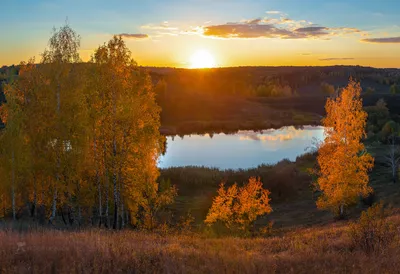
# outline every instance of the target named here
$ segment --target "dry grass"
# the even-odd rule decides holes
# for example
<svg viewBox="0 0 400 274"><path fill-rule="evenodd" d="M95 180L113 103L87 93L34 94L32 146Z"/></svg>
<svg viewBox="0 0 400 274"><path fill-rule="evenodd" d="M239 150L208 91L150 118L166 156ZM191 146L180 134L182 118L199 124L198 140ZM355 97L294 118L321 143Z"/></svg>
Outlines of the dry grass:
<svg viewBox="0 0 400 274"><path fill-rule="evenodd" d="M283 235L274 237L249 239L231 238L213 239L195 235L170 235L166 236L141 232L125 231L115 233L102 231L70 232L50 231L19 233L8 231L0 231L0 273L327 273L397 273L400 268L400 246L397 238L391 247L385 253L371 256L352 248L348 225L344 223L327 226L294 230ZM400 216L390 218L397 227L400 223Z"/></svg>

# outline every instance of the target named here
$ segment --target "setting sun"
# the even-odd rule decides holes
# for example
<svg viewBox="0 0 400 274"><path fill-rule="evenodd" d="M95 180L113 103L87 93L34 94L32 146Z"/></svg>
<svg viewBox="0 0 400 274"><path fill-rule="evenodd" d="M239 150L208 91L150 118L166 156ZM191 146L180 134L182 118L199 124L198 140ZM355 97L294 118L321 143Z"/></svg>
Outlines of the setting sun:
<svg viewBox="0 0 400 274"><path fill-rule="evenodd" d="M214 58L208 51L204 50L199 50L192 55L190 61L190 68L211 68L216 66Z"/></svg>

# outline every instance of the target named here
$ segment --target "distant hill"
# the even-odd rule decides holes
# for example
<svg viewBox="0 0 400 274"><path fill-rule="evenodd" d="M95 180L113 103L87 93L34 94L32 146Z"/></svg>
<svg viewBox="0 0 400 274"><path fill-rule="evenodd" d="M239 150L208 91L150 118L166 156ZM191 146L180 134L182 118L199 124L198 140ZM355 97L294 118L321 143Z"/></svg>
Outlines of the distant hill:
<svg viewBox="0 0 400 274"><path fill-rule="evenodd" d="M384 69L356 66L297 67L293 66L283 66L281 67L241 67L198 69L191 69L160 67L141 67L149 72L157 94L157 100L162 109L161 119L163 127L170 128L166 131L179 133L202 132L209 130L224 130L227 124L230 130L236 130L243 127L247 129L252 128L275 127L296 123L302 124L315 123L325 114L324 107L327 96L326 89L331 92L347 85L350 77L360 81L363 91L364 105L373 105L381 98L385 99L391 112L400 114L400 95L390 93L390 86L395 85L400 86L400 69ZM19 66L0 67L0 82L5 83L16 77L19 70ZM0 89L0 102L4 100L4 95Z"/></svg>

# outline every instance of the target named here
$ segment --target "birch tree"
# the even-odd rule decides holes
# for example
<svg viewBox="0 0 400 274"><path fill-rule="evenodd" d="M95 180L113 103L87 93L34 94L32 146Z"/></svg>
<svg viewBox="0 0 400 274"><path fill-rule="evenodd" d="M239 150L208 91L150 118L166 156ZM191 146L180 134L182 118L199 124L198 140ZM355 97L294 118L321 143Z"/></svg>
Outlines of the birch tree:
<svg viewBox="0 0 400 274"><path fill-rule="evenodd" d="M342 218L344 215L345 207L355 203L360 195L365 196L371 192L371 188L368 185L369 179L368 172L373 166L373 158L365 150L362 140L366 135L365 130L367 115L362 106L362 101L360 97L361 91L360 84L350 79L348 86L342 90L339 96L335 98L328 98L325 106L327 115L322 122L325 128L325 138L319 149L317 160L320 168L317 186L322 193L317 202L318 207L324 209L329 209L336 213Z"/></svg>
<svg viewBox="0 0 400 274"><path fill-rule="evenodd" d="M96 117L99 135L102 145L102 158L105 193L105 215L108 215L108 190L112 189L113 229L118 228L119 224L124 223L125 210L129 210L130 220L137 220L137 213L140 208L146 208L147 202L154 193L158 193L158 186L156 182L158 176L157 161L163 146L163 140L159 132L160 120L160 109L156 104L154 91L148 73L138 67L121 37L114 36L109 42L96 50L92 60L95 70L91 88L99 89L93 93L97 98L92 99L99 102L99 111ZM96 134L92 138L93 145Z"/></svg>
<svg viewBox="0 0 400 274"><path fill-rule="evenodd" d="M46 144L51 148L47 156L53 160L51 165L52 175L50 180L52 193L52 200L51 213L48 221L52 224L56 216L57 206L57 201L63 197L58 193L71 192L71 185L76 179L77 167L79 166L80 148L82 144L80 138L84 136L81 116L83 111L82 104L83 100L80 86L82 82L79 71L78 64L80 60L79 54L80 38L67 24L58 30L54 29L53 34L49 41L49 45L42 55L40 70L43 76L46 86L40 90L42 97L38 103L43 108L47 108L46 117L42 117L45 124L42 124L47 137Z"/></svg>

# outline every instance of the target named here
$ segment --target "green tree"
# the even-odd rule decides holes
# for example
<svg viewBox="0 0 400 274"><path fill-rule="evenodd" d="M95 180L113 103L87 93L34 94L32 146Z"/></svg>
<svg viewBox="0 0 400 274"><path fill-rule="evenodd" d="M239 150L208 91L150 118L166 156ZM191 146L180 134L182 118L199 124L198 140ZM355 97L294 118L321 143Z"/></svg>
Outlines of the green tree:
<svg viewBox="0 0 400 274"><path fill-rule="evenodd" d="M390 86L390 93L392 94L396 94L400 93L400 87L397 86L395 82L394 84Z"/></svg>

